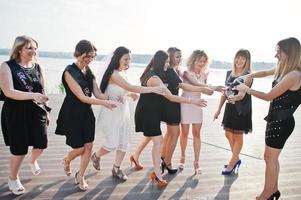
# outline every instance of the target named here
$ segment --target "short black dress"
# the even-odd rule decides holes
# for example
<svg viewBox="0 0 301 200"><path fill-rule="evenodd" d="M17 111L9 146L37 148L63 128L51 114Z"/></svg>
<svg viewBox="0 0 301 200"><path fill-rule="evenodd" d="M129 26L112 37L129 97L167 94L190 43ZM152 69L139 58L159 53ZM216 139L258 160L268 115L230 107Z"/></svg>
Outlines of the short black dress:
<svg viewBox="0 0 301 200"><path fill-rule="evenodd" d="M84 75L74 62L73 64L66 67L62 77L62 82L66 91L66 95L58 116L56 129L55 133L59 135L66 135L66 144L74 148L79 148L83 147L85 143L89 143L94 141L95 133L95 119L93 111L91 105L81 102L73 93L68 86L64 77L64 73L67 71L80 86L83 92L86 96L91 97L93 88L93 82L94 76L89 68Z"/></svg>
<svg viewBox="0 0 301 200"><path fill-rule="evenodd" d="M2 109L1 116L1 122L3 135L6 146L10 146L10 152L14 155L26 155L28 151L28 146L33 146L34 148L43 149L47 148L47 127L46 118L47 112L31 100L16 100L5 97L4 102ZM40 81L41 79L40 67L38 64L34 64L32 68L24 68L18 64L13 60L6 62L11 70L13 81L14 89L26 92L34 92L43 93L44 91L43 87Z"/></svg>
<svg viewBox="0 0 301 200"><path fill-rule="evenodd" d="M146 94L141 94L136 107L135 114L135 128L136 132L143 132L144 136L149 137L157 136L162 135L160 124L162 119L163 109L163 97L160 95L153 93L144 93ZM146 86L147 82L152 76L156 76L156 73L151 70L145 74L142 80L141 79L141 84L142 86Z"/></svg>
<svg viewBox="0 0 301 200"><path fill-rule="evenodd" d="M296 110L301 103L301 86L298 90L294 91L288 90L275 99L270 103L269 112L265 119L267 121L266 130L265 141L266 145L273 148L282 149L284 146L286 141L293 131L295 126L295 121L293 115ZM274 87L278 82L274 80L272 86Z"/></svg>
<svg viewBox="0 0 301 200"><path fill-rule="evenodd" d="M163 117L162 121L166 122L169 125L179 125L179 124L181 120L181 114L180 112L181 108L180 103L174 102L171 101L166 98L163 99L164 108ZM179 91L179 84L183 82L182 81L176 71L172 68L168 68L166 72L166 81L164 81L164 83L173 95L178 95Z"/></svg>
<svg viewBox="0 0 301 200"><path fill-rule="evenodd" d="M240 101L236 101L235 104L229 103L227 101L225 108L222 124L225 130L228 130L234 133L237 133L237 131L243 131L246 135L248 132L252 132L252 105L251 96L247 93L244 98ZM225 85L227 86L231 84L237 77L232 76L232 71L228 71L227 73Z"/></svg>

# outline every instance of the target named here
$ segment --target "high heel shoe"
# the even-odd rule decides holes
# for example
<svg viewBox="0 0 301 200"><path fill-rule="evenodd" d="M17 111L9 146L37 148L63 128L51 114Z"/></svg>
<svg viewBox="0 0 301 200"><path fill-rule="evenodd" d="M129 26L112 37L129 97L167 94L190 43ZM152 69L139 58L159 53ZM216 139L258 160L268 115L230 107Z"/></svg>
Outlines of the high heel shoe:
<svg viewBox="0 0 301 200"><path fill-rule="evenodd" d="M163 180L161 180L156 176L155 172L152 172L150 175L150 177L152 185L152 191L153 189L153 184L155 180L157 181L158 185L157 184L158 188L158 189L163 187L167 186L168 182L167 184L167 181Z"/></svg>
<svg viewBox="0 0 301 200"><path fill-rule="evenodd" d="M134 157L132 154L130 157L131 166L132 168L132 163L134 163L135 167L136 170L140 170L143 169L144 166L138 161L135 161Z"/></svg>
<svg viewBox="0 0 301 200"><path fill-rule="evenodd" d="M86 181L85 180L84 176L80 176L78 171L77 173L76 171L74 182L75 180L75 185L78 185L79 187L82 191L86 191L88 189L88 185Z"/></svg>
<svg viewBox="0 0 301 200"><path fill-rule="evenodd" d="M94 168L98 171L100 171L100 159L101 158L97 157L96 152L94 152L91 157L91 160Z"/></svg>
<svg viewBox="0 0 301 200"><path fill-rule="evenodd" d="M64 158L62 162L65 174L68 176L69 176L73 173L72 172L70 165L70 162L67 162L67 158Z"/></svg>
<svg viewBox="0 0 301 200"><path fill-rule="evenodd" d="M10 191L15 195L20 195L25 193L25 189L24 187L21 183L18 177L17 178L16 180L10 180L12 179L8 178L8 186Z"/></svg>
<svg viewBox="0 0 301 200"><path fill-rule="evenodd" d="M232 169L229 171L228 172L226 168L228 167L225 167L222 172L222 175L230 175L234 173L235 173L236 170L236 168L238 173L238 170L241 164L241 160L238 160L234 165Z"/></svg>
<svg viewBox="0 0 301 200"><path fill-rule="evenodd" d="M178 169L172 168L172 165L170 164L167 165L164 160L163 162L162 160L161 165L161 170L163 175L164 172L166 168L169 174L173 174L177 173Z"/></svg>
<svg viewBox="0 0 301 200"><path fill-rule="evenodd" d="M184 162L185 164L185 157L183 156L181 156L180 161L179 168L178 166L179 170L184 170L185 166Z"/></svg>
<svg viewBox="0 0 301 200"><path fill-rule="evenodd" d="M194 162L194 163L195 174L193 175L201 174L202 172L201 168L199 166L199 162Z"/></svg>
<svg viewBox="0 0 301 200"><path fill-rule="evenodd" d="M270 196L267 200L278 200L280 198L281 194L279 190L278 190Z"/></svg>

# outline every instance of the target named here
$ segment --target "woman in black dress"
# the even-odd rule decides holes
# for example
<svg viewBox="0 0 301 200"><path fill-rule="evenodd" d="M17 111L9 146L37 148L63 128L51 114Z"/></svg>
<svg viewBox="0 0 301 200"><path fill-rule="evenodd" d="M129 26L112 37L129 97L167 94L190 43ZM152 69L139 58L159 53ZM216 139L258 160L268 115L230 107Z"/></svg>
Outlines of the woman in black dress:
<svg viewBox="0 0 301 200"><path fill-rule="evenodd" d="M271 102L268 114L265 119L267 122L265 138L265 150L264 157L266 164L264 189L260 195L256 198L257 200L276 199L280 198L280 193L278 189L279 165L279 156L284 146L286 141L293 131L295 126L295 122L293 114L301 103L301 49L300 42L295 38L287 38L278 42L277 47L277 52L275 56L278 60L277 66L273 69L265 71L261 71L247 75L245 79L250 80L259 77L265 77L270 75L274 75L275 79L272 84L273 88L268 92L266 93L255 90L248 87L243 84L236 86L236 89L240 91L264 100Z"/></svg>
<svg viewBox="0 0 301 200"><path fill-rule="evenodd" d="M252 110L251 95L240 96L241 92L237 97L237 102L233 103L229 101L226 104L222 125L225 131L225 135L228 140L232 152L232 156L229 162L224 168L222 172L223 175L229 175L233 173L240 167L241 161L239 157L243 144L243 133L247 134L247 133L252 131ZM230 87L231 85L237 77L247 74L251 72L251 59L250 52L244 49L240 49L235 56L232 70L227 72L225 84L226 86ZM214 119L217 119L224 104L227 98L230 93L226 93L232 88L229 88L224 95L221 96L220 102L217 110L214 116ZM246 82L247 85L250 86L252 82ZM231 90L230 92L236 92Z"/></svg>
<svg viewBox="0 0 301 200"><path fill-rule="evenodd" d="M160 160L162 140L163 140L160 125L160 123L164 117L164 105L163 101L164 97L168 99L174 102L180 102L191 103L195 104L199 106L206 106L206 102L202 99L193 99L181 97L173 94L168 90L166 90L165 97L161 96L157 94L152 93L146 94L141 94L139 101L138 101L135 113L135 118L136 132L143 132L144 137L145 136L136 150L135 155L142 150L149 141L153 140L152 158L153 160L154 170L151 174L151 182L158 181L158 187L163 187L167 185L166 181L162 179L162 176L160 172ZM166 71L169 64L168 54L163 51L157 51L148 66L147 66L140 79L142 86L153 87L160 86L164 86L165 79L165 75L164 71ZM138 159L135 163L139 164Z"/></svg>
<svg viewBox="0 0 301 200"><path fill-rule="evenodd" d="M55 133L57 134L66 136L66 144L73 148L72 149L63 160L64 170L69 177L71 174L70 162L80 155L81 157L80 167L75 176L75 183L78 184L81 190L88 190L88 185L84 178L84 174L89 162L91 156L92 146L95 134L95 118L91 106L92 104L104 106L109 109L116 107L116 105L109 102L109 96L102 94L98 88L93 74L88 65L96 57L96 48L90 41L82 40L76 45L74 55L77 61L72 64L67 66L63 73L62 80L66 93L66 95L58 116L57 123L57 127ZM91 97L93 92L96 99Z"/></svg>
<svg viewBox="0 0 301 200"><path fill-rule="evenodd" d="M41 66L36 63L36 58L38 43L33 39L27 36L18 36L15 40L11 53L9 61L2 63L0 69L0 86L5 96L1 116L1 123L5 144L10 147L11 156L10 157L10 174L8 180L8 185L13 194L18 195L22 194L26 191L19 179L18 173L24 158L28 151L28 146L33 146L29 162L31 170L34 175L38 175L40 172L40 168L37 162L37 158L41 155L44 149L47 148L47 127L49 123L49 115L47 111L51 110L45 105L48 98L45 94L45 77Z"/></svg>
<svg viewBox="0 0 301 200"><path fill-rule="evenodd" d="M173 174L177 172L177 169L173 168L171 162L172 156L175 149L180 131L179 125L181 116L180 115L180 106L179 101L170 100L169 98L163 98L163 105L162 109L164 110L162 116L162 121L166 122L167 126L167 131L164 137L162 147L161 155L162 163L161 168L163 173L166 168L169 174ZM213 90L207 87L206 85L202 86L194 86L189 84L183 83L178 73L179 73L177 68L181 61L181 51L174 47L168 48L169 57L169 61L168 66L163 73L164 79L161 79L164 85L168 88L172 95L177 96L179 92L179 88L184 89L182 90L201 92L209 95L213 94ZM145 139L145 143L141 143L141 146L139 146L131 157L131 159L137 163L136 166L143 166L138 162L140 154L147 144Z"/></svg>

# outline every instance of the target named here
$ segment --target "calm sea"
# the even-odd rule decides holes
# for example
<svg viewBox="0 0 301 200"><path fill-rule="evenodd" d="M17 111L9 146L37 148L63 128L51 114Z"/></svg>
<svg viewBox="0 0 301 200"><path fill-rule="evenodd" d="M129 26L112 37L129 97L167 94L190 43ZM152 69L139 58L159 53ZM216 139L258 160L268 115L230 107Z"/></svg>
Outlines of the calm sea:
<svg viewBox="0 0 301 200"><path fill-rule="evenodd" d="M75 60L70 59L46 58L42 57L38 59L38 63L44 67L46 75L47 83L47 89L48 93L55 94L59 93L58 87L61 82L61 78L63 70L68 64L72 64ZM128 81L132 84L140 85L139 79L146 65L132 63L127 71L127 75ZM208 79L208 83L214 85L224 85L225 78L227 70L210 68L210 71ZM268 78L263 78L255 80L252 87L261 91L268 91L271 87L272 77ZM91 65L92 68L96 68L101 65L99 61L93 61ZM6 61L9 57L7 56L0 55L0 62ZM220 96L217 92L209 98L217 98Z"/></svg>

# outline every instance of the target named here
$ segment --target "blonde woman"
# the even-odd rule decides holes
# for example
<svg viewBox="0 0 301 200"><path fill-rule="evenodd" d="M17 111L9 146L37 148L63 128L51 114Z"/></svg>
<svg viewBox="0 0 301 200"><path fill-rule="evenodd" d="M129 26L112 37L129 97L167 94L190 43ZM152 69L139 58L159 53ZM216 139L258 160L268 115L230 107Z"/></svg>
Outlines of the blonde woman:
<svg viewBox="0 0 301 200"><path fill-rule="evenodd" d="M277 51L275 56L278 60L276 68L265 71L261 71L247 75L247 81L253 78L264 77L274 75L275 79L272 84L273 88L267 93L261 92L250 88L243 84L236 86L236 89L240 91L264 100L271 102L268 114L265 119L267 122L265 140L265 150L264 157L266 164L264 189L260 195L256 198L257 200L276 199L280 199L280 193L278 189L278 181L280 165L278 159L286 141L294 130L295 122L293 115L295 111L301 103L301 49L300 42L295 38L287 38L278 42L277 47ZM236 100L234 96L233 100Z"/></svg>
<svg viewBox="0 0 301 200"><path fill-rule="evenodd" d="M11 154L9 163L10 173L8 180L8 185L13 194L18 195L25 193L25 189L21 183L18 174L22 163L26 154L27 154L29 145L33 147L29 161L31 170L34 175L38 175L41 171L39 166L37 160L47 146L47 127L49 123L49 113L50 109L45 105L48 98L45 94L45 77L42 67L36 63L36 59L38 44L35 40L27 36L18 36L15 40L11 53L9 61L2 63L0 69L0 87L6 97L2 108L1 119L2 130L4 138L5 144L10 147Z"/></svg>
<svg viewBox="0 0 301 200"><path fill-rule="evenodd" d="M166 168L169 174L173 174L177 172L178 169L172 167L172 156L176 146L178 138L180 134L180 123L181 119L180 108L180 102L170 100L169 98L165 98L162 102L164 106L163 105L162 121L166 123L167 131L164 137L162 146L161 155L162 162L161 165L161 170L163 174ZM214 91L210 88L206 86L196 86L185 83L183 83L180 77L178 68L180 64L181 60L181 52L178 48L174 47L170 47L168 50L169 60L168 66L164 72L164 79L162 79L164 83L172 94L178 96L180 88L184 90L191 91L200 92L204 93L208 95L212 95ZM133 161L139 165L136 165L136 169L140 169L143 167L139 161L139 157L142 151L147 144L148 143L144 143L144 145L139 146L135 152L131 157Z"/></svg>
<svg viewBox="0 0 301 200"><path fill-rule="evenodd" d="M222 174L225 175L230 175L235 172L240 167L241 161L239 157L243 144L243 133L248 134L247 133L252 131L252 109L251 96L248 94L244 96L240 95L241 93L237 95L237 100L234 105L233 102L228 101L226 104L222 125L225 131L225 135L228 140L232 152L232 156L229 162L224 167ZM226 82L225 83L229 88L228 92L221 96L220 102L217 110L214 115L214 119L217 119L226 100L230 94L233 95L238 92L231 90L233 84L234 84L237 77L251 73L251 56L249 51L245 49L241 49L235 54L232 70L227 72ZM251 81L246 81L245 84L251 87Z"/></svg>
<svg viewBox="0 0 301 200"><path fill-rule="evenodd" d="M199 159L201 144L201 140L200 133L202 125L203 119L203 112L202 108L193 105L182 103L181 106L181 133L180 137L181 155L179 169L183 171L185 164L185 155L190 125L191 124L193 138L194 158L194 164L195 174L202 173L199 164ZM204 51L200 50L195 50L191 55L188 60L187 66L188 70L184 71L183 76L184 83L186 83L201 86L207 86L208 68L208 56ZM184 90L181 96L193 99L197 99L201 98L201 92L193 92ZM208 86L212 89L218 91L222 91L223 87L221 86L216 87L214 86Z"/></svg>
<svg viewBox="0 0 301 200"><path fill-rule="evenodd" d="M135 112L135 126L136 132L143 132L144 137L136 150L134 155L139 155L146 145L151 141L153 141L152 156L154 170L151 174L151 182L158 181L158 187L165 187L168 183L162 178L162 174L160 172L160 153L163 139L160 124L162 120L163 113L165 112L164 106L164 97L168 99L174 102L182 103L184 102L197 105L202 107L206 106L206 102L202 99L193 99L181 97L177 95L172 94L168 89L166 94L163 98L163 96L156 94L151 93L141 94L140 98L137 104ZM164 75L169 65L169 61L168 54L162 50L156 52L152 59L140 78L141 84L143 86L151 87L162 86L166 81ZM137 164L142 165L135 159L136 168L137 170Z"/></svg>

